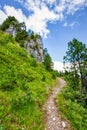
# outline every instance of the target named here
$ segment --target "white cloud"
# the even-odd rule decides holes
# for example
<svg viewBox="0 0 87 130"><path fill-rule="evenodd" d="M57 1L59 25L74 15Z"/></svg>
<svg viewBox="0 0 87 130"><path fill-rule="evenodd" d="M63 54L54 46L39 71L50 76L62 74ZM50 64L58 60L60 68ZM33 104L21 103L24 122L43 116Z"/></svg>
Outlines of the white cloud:
<svg viewBox="0 0 87 130"><path fill-rule="evenodd" d="M68 62L64 64L62 62L58 61L53 61L54 65L54 70L57 70L59 72L65 72L65 70L68 71L72 70L71 69L72 66L73 68L73 64Z"/></svg>
<svg viewBox="0 0 87 130"><path fill-rule="evenodd" d="M64 24L64 27L67 27L68 25L68 23L66 21Z"/></svg>
<svg viewBox="0 0 87 130"><path fill-rule="evenodd" d="M65 22L63 26L65 27L69 27L73 29L76 25L79 25L79 23L75 21L71 23Z"/></svg>
<svg viewBox="0 0 87 130"><path fill-rule="evenodd" d="M26 22L27 18L26 17L23 13L21 9L15 9L14 7L5 5L4 8L5 14L8 16L13 16L20 22L24 22L22 21Z"/></svg>
<svg viewBox="0 0 87 130"><path fill-rule="evenodd" d="M43 36L46 38L47 36L50 32L50 31L47 27L48 22L54 22L54 21L63 19L63 17L62 13L59 14L55 12L56 11L52 9L52 10L46 5L49 4L51 5L55 3L57 1L55 0L51 0L45 1L47 0L41 0L43 1L39 0L38 1L36 0L32 0L32 3L31 0L26 0L25 4L24 4L26 8L27 9L33 13L29 16L29 17L27 21L27 28L29 28L36 32L38 32Z"/></svg>
<svg viewBox="0 0 87 130"><path fill-rule="evenodd" d="M80 9L85 7L86 5L87 7L87 0L60 0L59 6L58 4L56 7L57 12L61 12L60 11L66 14L73 14Z"/></svg>
<svg viewBox="0 0 87 130"><path fill-rule="evenodd" d="M37 31L35 32L39 32L43 35L48 36L46 35L50 32L48 28L47 29L48 22L52 22L56 21L61 20L64 18L64 15L69 14L73 14L78 10L85 7L86 5L87 7L87 0L61 0L57 1L59 0L31 0L33 1L29 0L25 0L24 5L26 9L32 12L32 14L29 18L29 23L31 24L27 24L28 27L33 28L33 30ZM72 28L74 28L72 27L76 24L74 22L68 25ZM50 6L52 7L53 5L53 8L50 8Z"/></svg>
<svg viewBox="0 0 87 130"><path fill-rule="evenodd" d="M8 16L14 16L19 22L23 22L24 21L27 27L27 30L31 29L32 30L37 33L39 33L46 38L48 36L46 35L50 33L50 32L47 27L47 23L52 21L56 21L56 19L62 19L63 16L60 14L60 15L53 12L55 11L50 11L49 8L43 5L43 7L41 8L34 8L34 14L33 12L30 16L26 17L23 13L21 9L15 9L14 7L5 5L4 7L4 11L3 11L0 13L2 17L3 14L3 18L5 14L6 18ZM2 22L6 19L4 18L3 20L2 18ZM32 6L33 8L33 5Z"/></svg>
<svg viewBox="0 0 87 130"><path fill-rule="evenodd" d="M3 22L7 17L7 16L1 9L0 12L0 24L4 23Z"/></svg>
<svg viewBox="0 0 87 130"><path fill-rule="evenodd" d="M43 0L45 3L50 5L50 7L51 7L57 3L57 0Z"/></svg>
<svg viewBox="0 0 87 130"><path fill-rule="evenodd" d="M78 22L73 22L68 25L73 29L74 27L77 23Z"/></svg>
<svg viewBox="0 0 87 130"><path fill-rule="evenodd" d="M55 21L58 19L62 19L62 15L55 14L52 10L51 12L48 7L44 6L40 9L41 8L37 9L39 8L35 8L35 12L28 18L27 23L27 27L35 31L36 32L40 32L41 35L44 35L45 38L47 35L47 33L48 35L50 31L48 30L47 25L48 22Z"/></svg>
<svg viewBox="0 0 87 130"><path fill-rule="evenodd" d="M64 68L63 63L58 61L54 61L54 70L57 70L59 72L64 72Z"/></svg>
<svg viewBox="0 0 87 130"><path fill-rule="evenodd" d="M61 13L57 13L56 14L55 9L50 9L50 6L55 5L56 1L57 0L37 0L39 1L35 0L32 0L32 3L31 0L26 0L23 4L25 8L31 12L31 14L28 18L26 23L27 27L27 29L32 29L34 32L39 33L46 38L47 36L50 32L50 31L47 26L49 21L50 23L51 21L51 23L56 21L59 20L63 19L63 14ZM22 0L21 2L23 2ZM49 4L49 8L48 6ZM19 0L18 1L19 3Z"/></svg>
<svg viewBox="0 0 87 130"><path fill-rule="evenodd" d="M72 63L68 62L64 64L64 69L67 71L71 71L72 65L73 67Z"/></svg>
<svg viewBox="0 0 87 130"><path fill-rule="evenodd" d="M60 1L56 0L15 0L15 2L18 2L29 11L29 15L26 17L23 12L22 9L17 9L14 7L5 5L3 9L5 10L3 11L0 10L0 25L3 22L6 17L10 15L11 16L15 16L16 18L19 22L23 22L24 21L27 27L27 30L31 29L37 33L40 33L42 36L47 37L47 36L50 32L49 28L48 27L48 22L53 22L63 20L65 16L72 14L73 14L80 9L83 9L86 5L87 7L87 0L58 0ZM67 22L63 25L65 26L69 26L73 28L73 27L75 24L75 22L73 22L69 24Z"/></svg>

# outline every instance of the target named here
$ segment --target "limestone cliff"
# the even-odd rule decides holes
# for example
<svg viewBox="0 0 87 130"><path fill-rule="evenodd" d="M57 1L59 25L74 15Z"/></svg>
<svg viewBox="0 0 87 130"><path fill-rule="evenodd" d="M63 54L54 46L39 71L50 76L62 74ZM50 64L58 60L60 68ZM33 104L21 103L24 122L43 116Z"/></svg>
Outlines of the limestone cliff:
<svg viewBox="0 0 87 130"><path fill-rule="evenodd" d="M44 59L43 47L42 40L41 38L37 38L35 41L31 39L30 41L25 41L24 46L27 50L28 53L32 55L40 62L42 62Z"/></svg>
<svg viewBox="0 0 87 130"><path fill-rule="evenodd" d="M10 25L9 28L8 27L5 31L5 33L10 34L12 34L14 38L15 37L16 37L17 32L15 27L12 25Z"/></svg>
<svg viewBox="0 0 87 130"><path fill-rule="evenodd" d="M44 59L43 47L42 40L40 36L36 37L34 34L35 39L34 37L32 40L31 36L28 36L29 40L27 38L24 42L24 46L29 54L30 54L34 57L40 62L42 62ZM15 38L18 32L17 32L15 27L12 25L10 25L9 28L8 28L4 31L8 34L12 34L14 38Z"/></svg>

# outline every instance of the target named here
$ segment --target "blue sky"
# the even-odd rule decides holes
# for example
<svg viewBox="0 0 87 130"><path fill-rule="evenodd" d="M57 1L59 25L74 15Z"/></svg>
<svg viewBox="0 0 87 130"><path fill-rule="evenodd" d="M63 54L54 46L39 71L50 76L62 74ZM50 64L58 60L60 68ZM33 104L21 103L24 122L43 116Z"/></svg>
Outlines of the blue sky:
<svg viewBox="0 0 87 130"><path fill-rule="evenodd" d="M62 62L63 56L64 56L67 49L67 43L73 39L73 38L77 38L80 42L81 41L87 45L87 0L44 0L0 0L0 25L9 15L11 16L15 16L16 18L19 22L23 22L24 21L27 27L27 30L32 29L34 32L39 33L41 34L43 41L43 46L47 48L49 53L53 60L55 65L55 68L59 68L62 69Z"/></svg>

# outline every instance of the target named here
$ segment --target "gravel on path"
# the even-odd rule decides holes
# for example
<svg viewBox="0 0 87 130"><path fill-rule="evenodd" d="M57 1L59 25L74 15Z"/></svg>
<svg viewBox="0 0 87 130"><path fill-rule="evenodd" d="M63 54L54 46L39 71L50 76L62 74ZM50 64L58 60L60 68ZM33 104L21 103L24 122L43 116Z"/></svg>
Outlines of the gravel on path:
<svg viewBox="0 0 87 130"><path fill-rule="evenodd" d="M46 102L45 107L45 109L46 113L45 111L46 117L45 115L46 120L45 118L46 122L46 126L45 130L72 130L70 125L68 121L66 120L61 119L60 113L58 109L58 107L56 107L56 98L55 100L56 97L62 89L66 84L66 83L63 79L59 78L58 81L58 85L54 88L52 92L49 96Z"/></svg>

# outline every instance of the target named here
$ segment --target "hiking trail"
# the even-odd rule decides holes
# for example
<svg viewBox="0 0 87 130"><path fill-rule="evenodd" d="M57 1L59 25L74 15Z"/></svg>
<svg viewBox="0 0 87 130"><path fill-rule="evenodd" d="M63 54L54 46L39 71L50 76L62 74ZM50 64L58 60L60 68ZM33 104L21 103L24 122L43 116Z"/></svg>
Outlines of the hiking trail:
<svg viewBox="0 0 87 130"><path fill-rule="evenodd" d="M72 130L70 125L68 121L66 120L61 119L60 113L58 109L58 107L56 107L56 97L62 89L66 84L66 83L63 79L59 78L58 81L58 85L54 88L52 92L49 96L46 102L45 107L45 109L46 113L45 111L46 117L45 115L46 122L46 126L45 130Z"/></svg>

